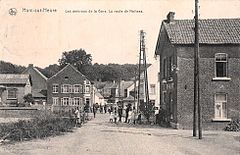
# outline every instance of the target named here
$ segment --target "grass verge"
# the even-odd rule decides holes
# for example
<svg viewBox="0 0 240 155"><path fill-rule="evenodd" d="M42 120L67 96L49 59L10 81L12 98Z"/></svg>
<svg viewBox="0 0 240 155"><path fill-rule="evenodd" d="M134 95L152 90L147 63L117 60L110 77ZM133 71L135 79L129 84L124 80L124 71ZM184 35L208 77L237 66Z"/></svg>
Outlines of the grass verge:
<svg viewBox="0 0 240 155"><path fill-rule="evenodd" d="M14 123L10 123L0 124L0 141L3 142L7 142L5 141L11 142L22 141L34 139L39 138L46 138L46 137L59 135L65 132L71 132L73 127L75 126L74 121L70 120L69 118L59 117L59 116L47 111L41 111L39 115L30 120L21 120L18 122Z"/></svg>

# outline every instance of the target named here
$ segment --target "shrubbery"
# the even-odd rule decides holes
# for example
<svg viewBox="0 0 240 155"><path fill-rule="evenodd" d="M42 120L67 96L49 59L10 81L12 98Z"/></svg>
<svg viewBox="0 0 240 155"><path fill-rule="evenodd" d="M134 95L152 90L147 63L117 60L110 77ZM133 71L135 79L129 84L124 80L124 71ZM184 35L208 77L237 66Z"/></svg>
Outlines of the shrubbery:
<svg viewBox="0 0 240 155"><path fill-rule="evenodd" d="M44 138L46 137L59 135L63 133L64 132L69 132L73 130L70 130L74 127L75 123L68 118L66 118L60 117L49 112L42 111L41 114L31 120L22 120L16 123L0 124L0 137L2 140L17 141L30 140L36 138Z"/></svg>

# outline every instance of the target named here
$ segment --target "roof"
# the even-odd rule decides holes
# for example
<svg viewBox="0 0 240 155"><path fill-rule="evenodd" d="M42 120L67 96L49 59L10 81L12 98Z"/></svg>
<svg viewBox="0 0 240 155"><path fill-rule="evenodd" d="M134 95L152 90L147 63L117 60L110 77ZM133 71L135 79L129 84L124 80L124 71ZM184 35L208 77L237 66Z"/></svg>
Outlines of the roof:
<svg viewBox="0 0 240 155"><path fill-rule="evenodd" d="M42 90L32 90L32 96L35 98L46 98L46 96L39 92Z"/></svg>
<svg viewBox="0 0 240 155"><path fill-rule="evenodd" d="M0 74L0 84L26 84L30 78L31 77L27 74Z"/></svg>
<svg viewBox="0 0 240 155"><path fill-rule="evenodd" d="M134 84L134 81L123 81L121 86L122 88L120 89L124 89L123 90L128 88Z"/></svg>
<svg viewBox="0 0 240 155"><path fill-rule="evenodd" d="M32 64L31 64L21 73L26 74L30 74L29 71L29 69L32 69L36 72L45 80L47 80L47 77L43 74L35 67L34 68Z"/></svg>
<svg viewBox="0 0 240 155"><path fill-rule="evenodd" d="M70 67L83 77L88 80L90 81L91 80L87 79L87 77L79 71L73 66L70 64L68 64L64 67L58 72L54 75L47 80L49 80L53 78L54 77L55 77L67 68Z"/></svg>
<svg viewBox="0 0 240 155"><path fill-rule="evenodd" d="M33 69L42 77L46 80L47 80L47 77L41 73L38 69L34 67Z"/></svg>
<svg viewBox="0 0 240 155"><path fill-rule="evenodd" d="M231 19L203 19L199 20L199 43L204 44L240 44L240 18L233 18ZM194 44L195 37L194 34L194 29L195 25L194 20L175 20L169 23L165 21L163 21L162 25L165 29L167 33L169 40L172 44Z"/></svg>

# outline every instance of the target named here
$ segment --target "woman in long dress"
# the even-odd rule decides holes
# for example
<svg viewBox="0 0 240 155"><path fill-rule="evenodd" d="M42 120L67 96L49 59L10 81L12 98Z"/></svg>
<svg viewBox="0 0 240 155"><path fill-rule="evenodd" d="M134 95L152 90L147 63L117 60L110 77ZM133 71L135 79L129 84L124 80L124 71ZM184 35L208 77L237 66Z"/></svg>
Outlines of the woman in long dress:
<svg viewBox="0 0 240 155"><path fill-rule="evenodd" d="M132 118L132 114L133 114L131 109L129 111L128 118L128 122L129 124Z"/></svg>

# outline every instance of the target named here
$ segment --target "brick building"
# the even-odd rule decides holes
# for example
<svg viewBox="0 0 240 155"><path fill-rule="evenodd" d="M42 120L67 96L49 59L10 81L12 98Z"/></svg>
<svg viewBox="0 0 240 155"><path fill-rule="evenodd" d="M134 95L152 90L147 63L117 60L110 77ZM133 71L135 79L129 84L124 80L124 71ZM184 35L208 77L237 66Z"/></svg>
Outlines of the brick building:
<svg viewBox="0 0 240 155"><path fill-rule="evenodd" d="M232 119L240 117L240 74L239 70L240 66L240 19L203 19L199 21L200 43L200 64L199 68L200 74L200 103L202 106L203 124L203 128L208 129L221 129ZM170 12L167 19L162 22L156 47L155 54L160 56L160 72L161 108L166 110L167 114L166 119L174 128L192 128L193 112L194 86L193 88L194 78L194 20L174 20L174 12Z"/></svg>
<svg viewBox="0 0 240 155"><path fill-rule="evenodd" d="M66 107L83 106L84 102L84 97L83 93L85 76L81 73L75 68L72 65L68 64L61 70L53 76L47 80L47 103L56 107Z"/></svg>

